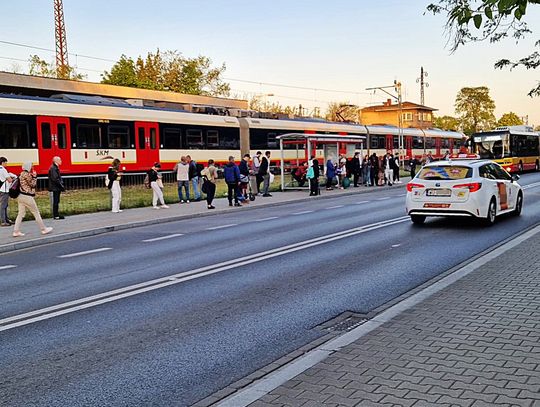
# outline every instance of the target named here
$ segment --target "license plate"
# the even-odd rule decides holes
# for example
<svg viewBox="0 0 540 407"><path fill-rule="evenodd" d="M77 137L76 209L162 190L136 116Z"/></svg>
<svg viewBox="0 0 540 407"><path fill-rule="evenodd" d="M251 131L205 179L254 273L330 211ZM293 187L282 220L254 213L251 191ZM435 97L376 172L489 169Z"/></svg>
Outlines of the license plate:
<svg viewBox="0 0 540 407"><path fill-rule="evenodd" d="M426 191L426 195L429 196L435 196L450 197L451 195L451 190L449 189L427 189Z"/></svg>
<svg viewBox="0 0 540 407"><path fill-rule="evenodd" d="M426 203L422 206L425 208L445 208L445 209L450 207L451 205L452 204L434 203Z"/></svg>

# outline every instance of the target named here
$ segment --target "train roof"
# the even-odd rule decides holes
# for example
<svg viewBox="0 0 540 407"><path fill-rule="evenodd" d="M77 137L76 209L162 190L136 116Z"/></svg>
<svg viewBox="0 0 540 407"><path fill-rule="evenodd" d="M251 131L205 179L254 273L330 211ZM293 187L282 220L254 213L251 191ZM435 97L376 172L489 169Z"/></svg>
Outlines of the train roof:
<svg viewBox="0 0 540 407"><path fill-rule="evenodd" d="M243 118L239 120L244 120L248 123L250 128L255 128L265 129L270 128L290 130L325 131L340 133L346 133L367 134L365 126L356 124L335 122L306 120L300 119L271 119L249 118Z"/></svg>

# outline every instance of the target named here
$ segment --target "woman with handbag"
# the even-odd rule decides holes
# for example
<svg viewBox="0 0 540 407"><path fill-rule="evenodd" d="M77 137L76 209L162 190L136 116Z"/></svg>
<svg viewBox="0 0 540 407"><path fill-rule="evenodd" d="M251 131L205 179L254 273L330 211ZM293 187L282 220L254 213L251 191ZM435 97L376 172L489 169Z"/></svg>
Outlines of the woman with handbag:
<svg viewBox="0 0 540 407"><path fill-rule="evenodd" d="M112 163L108 170L107 176L108 182L108 187L111 192L112 202L112 213L119 213L123 211L120 209L121 197L121 191L120 182L123 174L120 170L120 166L121 162L118 158L115 158Z"/></svg>
<svg viewBox="0 0 540 407"><path fill-rule="evenodd" d="M202 192L206 194L207 206L209 210L216 208L211 204L215 196L217 175L217 171L214 165L214 159L208 159L208 165L201 173L203 181L202 188Z"/></svg>
<svg viewBox="0 0 540 407"><path fill-rule="evenodd" d="M23 170L19 177L19 187L20 191L18 197L16 198L18 203L18 214L16 219L13 233L13 237L21 237L26 235L20 231L21 223L26 213L26 209L30 210L40 228L43 235L49 234L54 229L51 227L46 227L42 219L38 208L34 198L37 181L37 175L31 162L25 162L22 167Z"/></svg>

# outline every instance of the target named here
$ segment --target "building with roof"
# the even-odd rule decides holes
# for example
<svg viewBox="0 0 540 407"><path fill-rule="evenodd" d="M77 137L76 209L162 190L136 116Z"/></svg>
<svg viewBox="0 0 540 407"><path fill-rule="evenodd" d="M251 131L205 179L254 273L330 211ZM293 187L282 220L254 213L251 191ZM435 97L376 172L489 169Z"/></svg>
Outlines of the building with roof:
<svg viewBox="0 0 540 407"><path fill-rule="evenodd" d="M400 110L398 104L392 104L391 98L381 105L365 107L360 112L361 123L365 125L390 125L399 126L399 116ZM402 105L401 113L403 118L402 122L404 128L419 128L424 129L433 127L433 112L439 110L411 102L404 101Z"/></svg>

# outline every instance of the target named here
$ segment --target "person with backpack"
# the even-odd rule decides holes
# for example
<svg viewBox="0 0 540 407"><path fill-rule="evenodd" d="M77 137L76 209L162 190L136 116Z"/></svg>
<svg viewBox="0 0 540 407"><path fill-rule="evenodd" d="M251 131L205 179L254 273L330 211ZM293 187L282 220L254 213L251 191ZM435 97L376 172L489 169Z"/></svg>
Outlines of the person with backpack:
<svg viewBox="0 0 540 407"><path fill-rule="evenodd" d="M192 185L194 197L194 201L201 201L200 180L200 171L196 161L192 160L191 156L187 154L186 159L189 166L188 176L189 174L189 179ZM189 200L189 195L187 199Z"/></svg>
<svg viewBox="0 0 540 407"><path fill-rule="evenodd" d="M8 217L9 193L9 189L12 182L16 179L16 175L8 172L6 168L4 167L7 162L7 158L3 157L0 157L0 226L9 226L13 224L13 223Z"/></svg>
<svg viewBox="0 0 540 407"><path fill-rule="evenodd" d="M224 168L224 176L228 189L228 196L229 206L233 206L232 202L234 196L234 206L241 206L238 199L238 185L240 177L240 172L238 166L235 164L233 156L229 156L229 161Z"/></svg>
<svg viewBox="0 0 540 407"><path fill-rule="evenodd" d="M162 190L157 181L162 179L158 172L161 168L161 164L157 161L147 173L151 188L153 192L152 204L154 209L159 209L161 208L166 209L170 208L165 203ZM161 202L161 206L157 206L159 200L160 204Z"/></svg>
<svg viewBox="0 0 540 407"><path fill-rule="evenodd" d="M208 166L201 172L201 176L203 181L201 189L206 195L207 206L209 210L215 209L212 203L215 196L217 175L217 171L214 165L214 160L209 158L208 162Z"/></svg>
<svg viewBox="0 0 540 407"><path fill-rule="evenodd" d="M319 194L319 179L320 173L318 160L314 157L311 161L311 165L308 170L306 175L309 181L310 189L310 196L315 196Z"/></svg>
<svg viewBox="0 0 540 407"><path fill-rule="evenodd" d="M43 235L49 234L54 229L51 227L46 227L43 221L34 198L35 196L35 190L37 183L37 175L31 162L25 162L22 167L22 171L19 177L19 194L16 199L18 203L18 213L13 232L13 237L21 237L25 235L20 229L21 223L25 216L27 208L32 213Z"/></svg>
<svg viewBox="0 0 540 407"><path fill-rule="evenodd" d="M120 170L120 166L121 162L118 158L115 158L112 163L108 170L107 176L108 184L107 186L111 192L112 200L112 213L119 213L123 211L120 209L121 197L121 191L120 182L123 174Z"/></svg>

